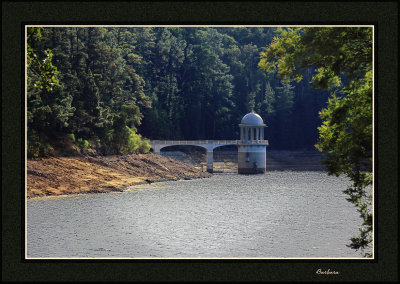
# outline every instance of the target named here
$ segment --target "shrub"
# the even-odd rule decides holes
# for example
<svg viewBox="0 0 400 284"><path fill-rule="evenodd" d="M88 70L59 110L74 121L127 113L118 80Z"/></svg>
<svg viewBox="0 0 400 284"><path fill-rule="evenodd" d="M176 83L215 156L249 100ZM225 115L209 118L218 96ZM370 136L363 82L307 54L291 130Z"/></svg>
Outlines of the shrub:
<svg viewBox="0 0 400 284"><path fill-rule="evenodd" d="M40 142L36 142L30 143L28 141L28 150L27 155L28 153L28 158L35 158L39 157L40 153L41 146Z"/></svg>
<svg viewBox="0 0 400 284"><path fill-rule="evenodd" d="M146 153L150 150L151 146L149 145L148 140L144 140L140 134L135 133L135 131L127 126L125 126L124 130L119 132L117 136L115 136L115 147L120 150L118 151L122 154L142 153Z"/></svg>
<svg viewBox="0 0 400 284"><path fill-rule="evenodd" d="M140 137L131 129L127 126L126 127L126 131L127 137L124 142L123 140L120 148L121 153L126 154L130 154L134 152L138 149L140 142Z"/></svg>
<svg viewBox="0 0 400 284"><path fill-rule="evenodd" d="M92 137L90 140L89 138L89 143L92 148L99 149L101 146L101 142L100 138L99 138L96 136Z"/></svg>
<svg viewBox="0 0 400 284"><path fill-rule="evenodd" d="M50 156L54 156L54 149L50 144L46 143L47 144L44 144L41 150L41 151L42 156L46 156L44 157Z"/></svg>
<svg viewBox="0 0 400 284"><path fill-rule="evenodd" d="M89 140L84 140L83 144L84 146L84 148L90 148L91 145L90 144L88 141Z"/></svg>
<svg viewBox="0 0 400 284"><path fill-rule="evenodd" d="M78 140L78 145L82 148L86 149L90 148L91 145L90 144L87 140L80 138Z"/></svg>
<svg viewBox="0 0 400 284"><path fill-rule="evenodd" d="M35 142L28 142L28 149L27 154L28 158L34 158L43 157L54 156L55 152L54 148L48 143L42 143L37 141Z"/></svg>
<svg viewBox="0 0 400 284"><path fill-rule="evenodd" d="M150 151L151 145L149 144L149 140L147 139L143 139L143 137L139 146L138 151L140 153L148 153Z"/></svg>
<svg viewBox="0 0 400 284"><path fill-rule="evenodd" d="M75 135L72 133L68 134L66 136L67 141L68 140L72 140L70 141L75 142Z"/></svg>

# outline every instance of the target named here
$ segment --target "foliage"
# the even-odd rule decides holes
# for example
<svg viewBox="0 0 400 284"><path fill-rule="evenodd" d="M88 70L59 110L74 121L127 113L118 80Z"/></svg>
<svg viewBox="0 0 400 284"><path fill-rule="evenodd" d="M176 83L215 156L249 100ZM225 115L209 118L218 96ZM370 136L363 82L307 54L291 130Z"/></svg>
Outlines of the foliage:
<svg viewBox="0 0 400 284"><path fill-rule="evenodd" d="M145 152L146 148L141 146L144 142L139 138L131 139L129 135L124 138L128 141L117 141L117 135L114 130L118 118L123 111L125 116L123 128L128 127L133 131L141 123L143 108L149 108L151 103L144 92L144 80L136 72L137 65L140 61L140 57L135 52L133 43L135 38L135 34L129 34L126 29L86 28L28 28L27 60L28 74L28 156L43 156L55 151L45 150L48 144L55 150L67 153L79 153L100 151L105 154L114 153L120 153L120 145L115 143L130 143L130 148L139 148ZM134 140L137 145L132 145Z"/></svg>
<svg viewBox="0 0 400 284"><path fill-rule="evenodd" d="M72 141L73 142L75 142L75 135L72 133L69 134L68 135L67 133L66 138Z"/></svg>
<svg viewBox="0 0 400 284"><path fill-rule="evenodd" d="M124 144L121 147L121 153L133 153L137 152L141 153L145 153L149 152L151 146L148 143L148 141L142 139L141 135L137 134L131 129L128 127L126 127L126 132L128 135L128 139L126 139Z"/></svg>
<svg viewBox="0 0 400 284"><path fill-rule="evenodd" d="M280 28L277 32L280 36L275 36L272 42L266 51L261 53L261 57L259 66L269 72L276 70L278 71L278 77L299 82L303 77L302 71L309 66L315 66L316 69L311 81L316 88L332 90L335 87L341 87L343 75L349 81L362 79L367 71L372 69L372 32L371 28L350 28L330 27L328 28L300 28L288 29Z"/></svg>
<svg viewBox="0 0 400 284"><path fill-rule="evenodd" d="M30 72L32 78L37 78L34 84L35 88L44 89L47 91L51 91L55 88L59 87L59 82L57 78L59 72L55 66L52 64L53 52L49 49L44 50L42 55L34 51L34 46L36 42L41 40L42 36L42 28L35 28L31 27L27 29L27 66Z"/></svg>
<svg viewBox="0 0 400 284"><path fill-rule="evenodd" d="M262 51L259 66L268 72L277 72L278 77L286 81L293 81L300 82L303 78L306 68L315 67L311 80L314 88L330 90L332 94L327 107L319 113L323 123L319 128L319 140L316 146L319 150L327 153L325 161L328 173L337 176L345 173L354 184L344 191L348 196L348 200L356 206L363 220L360 236L351 238L350 248L364 250L369 248L372 238L372 230L371 195L366 193L366 187L372 184L371 169L372 149L372 28L363 28L349 27L347 28L313 28L279 29L277 35L264 53ZM371 256L367 251L364 256Z"/></svg>

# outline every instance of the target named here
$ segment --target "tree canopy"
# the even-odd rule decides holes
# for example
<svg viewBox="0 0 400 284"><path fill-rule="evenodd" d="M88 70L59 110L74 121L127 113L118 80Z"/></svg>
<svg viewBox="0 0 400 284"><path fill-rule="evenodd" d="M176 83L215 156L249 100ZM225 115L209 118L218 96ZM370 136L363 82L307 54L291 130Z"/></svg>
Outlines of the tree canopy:
<svg viewBox="0 0 400 284"><path fill-rule="evenodd" d="M259 66L268 72L277 72L277 76L287 82L294 81L299 82L305 77L304 73L311 68L314 70L310 81L316 89L323 89L332 92L327 107L320 111L322 125L318 127L319 137L316 147L327 154L324 163L326 164L328 173L337 176L345 174L352 180L353 185L345 190L349 201L356 205L363 221L359 236L351 239L350 248L366 250L372 241L372 228L371 195L366 192L365 188L372 184L372 92L373 88L372 55L372 28L368 27L310 27L308 28L279 28L276 35L271 43L261 55Z"/></svg>

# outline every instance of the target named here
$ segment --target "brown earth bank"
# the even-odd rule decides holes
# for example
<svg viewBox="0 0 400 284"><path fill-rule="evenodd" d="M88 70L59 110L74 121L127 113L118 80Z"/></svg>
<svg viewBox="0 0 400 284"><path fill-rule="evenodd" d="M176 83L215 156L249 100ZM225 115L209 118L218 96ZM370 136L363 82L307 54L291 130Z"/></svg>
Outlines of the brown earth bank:
<svg viewBox="0 0 400 284"><path fill-rule="evenodd" d="M136 154L119 156L73 157L55 157L35 159L31 159L27 161L27 198L42 197L88 193L94 193L117 192L126 190L128 187L148 183L166 181L198 178L211 176L209 173L201 172L200 168L169 158L149 153L147 154Z"/></svg>

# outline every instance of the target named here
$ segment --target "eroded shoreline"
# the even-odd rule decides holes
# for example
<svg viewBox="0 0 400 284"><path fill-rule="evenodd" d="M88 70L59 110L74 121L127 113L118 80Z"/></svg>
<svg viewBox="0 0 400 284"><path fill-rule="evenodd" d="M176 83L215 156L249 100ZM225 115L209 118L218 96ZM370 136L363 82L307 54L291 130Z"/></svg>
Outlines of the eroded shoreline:
<svg viewBox="0 0 400 284"><path fill-rule="evenodd" d="M28 199L48 197L58 197L81 194L116 192L122 192L133 186L155 182L168 181L186 180L198 178L210 177L211 175L200 170L194 166L166 157L149 153L147 154L137 154L117 156L102 156L90 157L86 156L72 157L55 157L27 160L27 191L26 195Z"/></svg>

